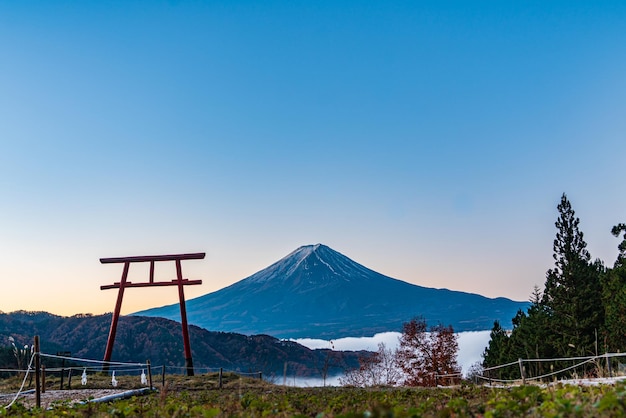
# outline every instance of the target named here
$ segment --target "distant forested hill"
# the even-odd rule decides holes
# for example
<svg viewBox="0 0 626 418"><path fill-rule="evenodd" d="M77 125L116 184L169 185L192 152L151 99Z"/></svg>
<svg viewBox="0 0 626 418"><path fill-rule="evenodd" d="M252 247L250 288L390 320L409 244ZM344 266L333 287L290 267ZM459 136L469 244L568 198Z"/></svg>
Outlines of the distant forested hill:
<svg viewBox="0 0 626 418"><path fill-rule="evenodd" d="M304 376L320 376L329 355L329 350L311 350L294 342L284 341L265 335L246 336L241 334L222 332L211 332L195 326L189 326L190 337L194 366L198 368L206 367L247 372L261 371L265 375L282 375L286 362L289 375ZM8 337L13 337L17 348L32 344L35 334L40 336L42 352L52 354L61 351L70 351L74 357L99 360L103 358L112 315L78 315L70 317L63 317L44 312L31 312L19 311L7 314L0 312L0 345L5 353L12 347ZM184 361L181 324L167 319L136 316L125 316L120 318L112 357L112 361L131 362L144 362L149 359L154 366L184 367ZM358 352L332 352L328 371L329 375L342 373L347 367L358 366ZM0 355L0 362L15 360L9 355ZM14 367L15 363L6 366Z"/></svg>

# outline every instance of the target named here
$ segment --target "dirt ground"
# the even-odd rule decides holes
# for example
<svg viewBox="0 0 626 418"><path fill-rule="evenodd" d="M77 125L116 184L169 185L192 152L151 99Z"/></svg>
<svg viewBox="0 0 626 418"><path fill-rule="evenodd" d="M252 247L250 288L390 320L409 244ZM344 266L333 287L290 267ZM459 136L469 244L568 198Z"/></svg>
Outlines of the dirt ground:
<svg viewBox="0 0 626 418"><path fill-rule="evenodd" d="M91 399L95 399L127 391L127 389L83 389L79 390L49 390L41 394L41 407L45 409L52 405L55 402L62 402L66 401L74 403ZM16 401L30 408L35 406L36 402L34 391L21 395ZM11 403L15 395L0 394L0 405L5 406Z"/></svg>

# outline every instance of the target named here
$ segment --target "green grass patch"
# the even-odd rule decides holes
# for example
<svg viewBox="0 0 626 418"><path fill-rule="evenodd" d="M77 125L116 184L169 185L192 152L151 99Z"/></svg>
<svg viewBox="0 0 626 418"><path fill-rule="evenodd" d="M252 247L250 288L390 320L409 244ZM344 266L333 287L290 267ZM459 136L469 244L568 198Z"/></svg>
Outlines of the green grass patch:
<svg viewBox="0 0 626 418"><path fill-rule="evenodd" d="M216 375L189 376L166 376L166 387L160 387L160 382L153 382L159 390L148 395L102 404L71 405L60 402L51 410L28 409L19 404L8 410L0 409L0 416L150 417L383 417L515 417L519 416L540 417L609 417L626 415L626 388L622 382L612 386L590 386L558 385L543 388L531 385L509 388L494 388L470 385L451 388L373 388L369 389L336 387L316 388L298 388L278 386L257 379L241 378L235 375L225 375L222 389L218 389Z"/></svg>

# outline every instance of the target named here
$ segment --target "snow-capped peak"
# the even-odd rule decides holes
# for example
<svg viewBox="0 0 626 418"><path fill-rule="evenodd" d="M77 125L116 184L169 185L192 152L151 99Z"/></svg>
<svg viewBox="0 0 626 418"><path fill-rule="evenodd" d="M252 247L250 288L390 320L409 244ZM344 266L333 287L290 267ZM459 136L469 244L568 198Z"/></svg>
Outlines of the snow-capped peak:
<svg viewBox="0 0 626 418"><path fill-rule="evenodd" d="M246 279L250 283L262 283L271 281L285 282L296 276L300 279L305 277L312 283L317 283L321 280L326 280L331 278L349 280L355 277L367 275L368 269L326 246L319 243L318 244L301 246L280 260Z"/></svg>

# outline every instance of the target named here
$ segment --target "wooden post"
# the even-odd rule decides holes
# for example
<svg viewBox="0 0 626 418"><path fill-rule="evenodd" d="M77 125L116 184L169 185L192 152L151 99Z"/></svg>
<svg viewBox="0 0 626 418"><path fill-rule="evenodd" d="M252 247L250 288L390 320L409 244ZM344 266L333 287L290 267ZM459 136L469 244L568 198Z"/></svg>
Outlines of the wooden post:
<svg viewBox="0 0 626 418"><path fill-rule="evenodd" d="M522 385L525 385L525 376L523 364L523 361L520 357L518 360L520 371L522 381Z"/></svg>
<svg viewBox="0 0 626 418"><path fill-rule="evenodd" d="M61 352L56 352L56 355L62 357L62 361L60 377L60 390L64 389L63 388L64 375L66 362L66 357L71 357L71 352L67 351L63 351Z"/></svg>
<svg viewBox="0 0 626 418"><path fill-rule="evenodd" d="M186 366L187 376L194 376L193 362L192 358L188 328L186 309L183 281L181 263L181 259L175 260L176 267L179 298L181 318L181 322L183 337L184 350Z"/></svg>
<svg viewBox="0 0 626 418"><path fill-rule="evenodd" d="M42 371L41 376L41 393L45 393L46 387L46 374L45 365L42 365L41 367Z"/></svg>
<svg viewBox="0 0 626 418"><path fill-rule="evenodd" d="M108 361L109 363L111 359L113 347L116 335L117 326L120 314L124 292L129 270L130 262L126 261L124 264L123 274L121 279L115 309L113 313L104 357L103 371L108 373L109 367Z"/></svg>
<svg viewBox="0 0 626 418"><path fill-rule="evenodd" d="M608 373L609 378L613 377L612 376L611 362L609 357L607 353L605 353L607 367Z"/></svg>
<svg viewBox="0 0 626 418"><path fill-rule="evenodd" d="M223 383L223 370L221 367L219 370L219 375L218 379L219 385L219 389L222 389Z"/></svg>
<svg viewBox="0 0 626 418"><path fill-rule="evenodd" d="M259 373L259 380L262 380L262 372L261 371L257 372Z"/></svg>
<svg viewBox="0 0 626 418"><path fill-rule="evenodd" d="M39 408L41 407L41 398L40 375L40 345L39 336L34 336L34 347L35 363L36 397L36 407Z"/></svg>
<svg viewBox="0 0 626 418"><path fill-rule="evenodd" d="M147 360L148 378L149 388L152 389L152 376L151 365L150 360Z"/></svg>
<svg viewBox="0 0 626 418"><path fill-rule="evenodd" d="M166 387L165 386L165 365L163 365L162 368L162 388Z"/></svg>
<svg viewBox="0 0 626 418"><path fill-rule="evenodd" d="M68 389L71 389L71 384L72 372L72 368L70 367L68 374Z"/></svg>

